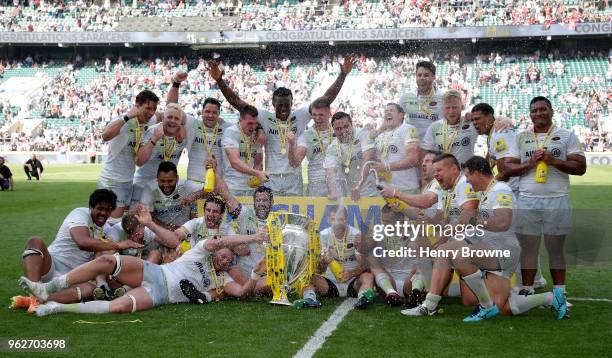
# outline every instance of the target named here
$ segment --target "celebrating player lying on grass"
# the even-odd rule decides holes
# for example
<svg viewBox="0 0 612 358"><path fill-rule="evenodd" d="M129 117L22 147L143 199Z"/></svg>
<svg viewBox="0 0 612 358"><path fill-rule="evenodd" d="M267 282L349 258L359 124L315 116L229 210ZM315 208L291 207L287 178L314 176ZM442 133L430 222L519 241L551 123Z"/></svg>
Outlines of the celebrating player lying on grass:
<svg viewBox="0 0 612 358"><path fill-rule="evenodd" d="M218 239L206 239L201 241L175 261L165 265L156 265L135 257L122 255L104 255L67 273L55 278L47 283L34 282L23 276L20 280L20 285L42 302L47 302L37 307L35 311L38 316L64 312L83 313L125 313L145 310L164 304L194 301L203 303L229 296L241 298L247 296L253 289L264 268L262 262L251 274L251 278L243 286L232 281L226 282L225 275L229 270L234 259L232 248L237 246L266 240L267 235L259 233L251 236L239 235L228 236ZM65 304L49 301L49 295L76 284L87 282L101 274L109 275L119 282L135 288L123 296L111 301L94 301L83 303ZM137 214L140 221L162 237L173 233L153 223L147 210ZM192 288L202 293L201 297L194 297Z"/></svg>

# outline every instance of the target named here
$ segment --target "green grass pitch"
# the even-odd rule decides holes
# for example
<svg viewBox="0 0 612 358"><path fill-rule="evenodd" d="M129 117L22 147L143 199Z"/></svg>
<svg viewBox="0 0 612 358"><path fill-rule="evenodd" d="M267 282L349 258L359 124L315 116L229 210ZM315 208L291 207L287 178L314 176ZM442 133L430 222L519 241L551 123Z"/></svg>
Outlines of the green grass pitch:
<svg viewBox="0 0 612 358"><path fill-rule="evenodd" d="M99 165L49 165L42 182L26 181L23 174L16 169L16 192L0 192L0 260L2 267L0 278L0 337L68 337L69 352L54 355L83 357L88 356L208 356L240 357L244 356L285 357L294 355L343 300L322 300L324 307L319 310L298 310L268 305L264 299L251 299L246 302L231 301L203 306L185 304L164 306L150 311L126 315L108 315L102 316L66 314L42 318L27 316L24 311L10 311L7 307L11 296L22 293L16 282L22 271L20 256L26 239L33 235L42 236L50 244L63 219L72 208L86 205L100 169ZM549 310L536 309L520 317L501 317L489 322L467 325L460 320L472 310L455 299L445 299L441 302L445 312L441 316L419 319L409 319L399 315L399 309L387 308L380 299L366 311L351 311L317 353L317 357L462 356L575 356L594 357L609 356L612 333L612 302L574 301L570 320L556 321ZM590 167L585 177L572 177L571 197L574 214L574 232L566 242L569 270L567 284L570 297L612 299L612 234L612 167ZM78 320L100 322L119 321L106 324L82 324ZM142 322L128 323L137 319Z"/></svg>

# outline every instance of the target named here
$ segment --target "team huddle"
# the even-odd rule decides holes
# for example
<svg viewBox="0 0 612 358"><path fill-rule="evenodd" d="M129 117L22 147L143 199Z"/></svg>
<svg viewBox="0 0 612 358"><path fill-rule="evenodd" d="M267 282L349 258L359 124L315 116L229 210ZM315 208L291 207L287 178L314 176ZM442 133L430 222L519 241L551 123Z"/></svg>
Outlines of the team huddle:
<svg viewBox="0 0 612 358"><path fill-rule="evenodd" d="M568 194L569 176L585 174L586 159L576 134L553 124L553 107L546 97L533 97L529 110L533 126L517 134L508 118L495 119L493 107L481 102L466 113L461 92L442 92L433 86L437 68L426 60L416 64L416 90L407 89L398 101L386 104L382 121L375 129L354 127L349 113L330 109L355 61L353 54L344 58L339 76L323 95L304 107L294 108L291 90L281 87L272 92L273 112L247 104L225 81L222 66L211 60L207 69L228 103L240 113L237 124L226 123L220 116L221 103L215 97L204 100L201 119L185 114L179 104L179 89L187 74L177 72L167 94L165 112L157 112L158 96L147 89L137 95L133 109L108 124L102 135L110 147L96 189L89 198L88 208L76 208L67 216L49 247L40 236L29 239L22 255L24 274L19 283L31 296L14 296L11 305L41 316L63 312L84 313L122 313L146 310L162 304L186 302L203 304L231 297L243 299L253 295L271 295L270 283L266 275L267 220L277 197L297 196L324 197L338 203L326 212L330 226L321 231L317 272L300 292L294 307L321 307L318 297L356 297L355 308L366 309L380 293L389 306L405 306L401 313L406 316L437 315L442 296L460 296L463 304L476 308L464 321L474 322L502 315L517 315L539 306L550 306L559 320L568 317L565 283L564 241L572 226ZM381 211L381 224L448 225L451 230L411 236L394 234L375 241L367 231L350 225L345 200L382 196L386 202ZM537 293L541 235L549 254L549 265L554 287L552 292ZM444 251L446 256L378 257L371 253L404 248ZM502 257L483 257L458 253L497 249L510 254ZM473 155L478 136L487 136L487 157ZM179 179L177 165L182 155L188 155L187 179ZM482 228L480 235L465 235L460 229L469 224ZM198 217L197 200L204 201L203 216ZM511 289L511 275L517 275L519 288ZM307 159L307 178L302 178L302 163ZM252 206L240 201L238 197L252 198ZM453 283L454 274L460 277L459 284Z"/></svg>

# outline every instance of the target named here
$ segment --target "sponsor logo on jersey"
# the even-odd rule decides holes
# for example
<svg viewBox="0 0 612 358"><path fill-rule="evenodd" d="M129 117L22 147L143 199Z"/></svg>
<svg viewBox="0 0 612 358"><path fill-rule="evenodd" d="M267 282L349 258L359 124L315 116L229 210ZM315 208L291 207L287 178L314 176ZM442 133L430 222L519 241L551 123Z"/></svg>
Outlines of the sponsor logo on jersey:
<svg viewBox="0 0 612 358"><path fill-rule="evenodd" d="M398 152L398 147L395 145L391 145L389 146L389 150L391 153L395 153L394 154Z"/></svg>
<svg viewBox="0 0 612 358"><path fill-rule="evenodd" d="M471 139L468 137L466 137L461 140L461 145L465 146L469 146L471 142Z"/></svg>

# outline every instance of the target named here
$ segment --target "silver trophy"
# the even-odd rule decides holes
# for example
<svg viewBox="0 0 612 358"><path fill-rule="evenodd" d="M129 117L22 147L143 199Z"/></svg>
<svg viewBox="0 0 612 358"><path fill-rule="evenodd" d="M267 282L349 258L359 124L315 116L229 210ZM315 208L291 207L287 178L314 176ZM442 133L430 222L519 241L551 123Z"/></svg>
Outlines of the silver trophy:
<svg viewBox="0 0 612 358"><path fill-rule="evenodd" d="M268 278L273 294L273 300L269 303L280 305L292 305L286 296L293 290L298 291L305 285L309 283L315 269L319 251L319 244L314 221L305 216L286 212L271 213L267 223L270 236L270 243L266 249Z"/></svg>

